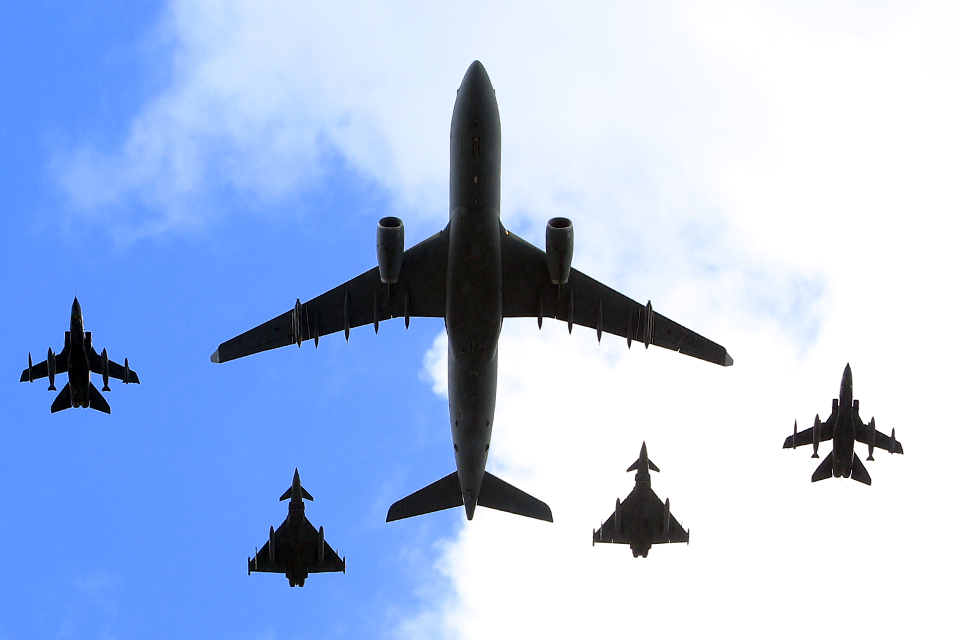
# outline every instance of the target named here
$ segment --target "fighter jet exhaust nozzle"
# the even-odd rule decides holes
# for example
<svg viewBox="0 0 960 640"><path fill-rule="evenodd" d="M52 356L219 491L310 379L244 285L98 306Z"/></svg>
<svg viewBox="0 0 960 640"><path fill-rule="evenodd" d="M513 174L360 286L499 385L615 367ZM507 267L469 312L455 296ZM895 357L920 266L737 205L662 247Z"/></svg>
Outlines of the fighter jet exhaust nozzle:
<svg viewBox="0 0 960 640"><path fill-rule="evenodd" d="M109 361L106 348L102 349L101 362L101 368L103 383L102 391L107 392L111 391L109 387Z"/></svg>
<svg viewBox="0 0 960 640"><path fill-rule="evenodd" d="M54 382L55 376L57 372L56 365L56 360L52 348L48 348L47 364L49 383L48 391L55 391L56 389Z"/></svg>
<svg viewBox="0 0 960 640"><path fill-rule="evenodd" d="M558 217L549 220L546 227L546 252L549 276L553 284L566 284L569 278L574 247L574 234L572 222L566 218Z"/></svg>
<svg viewBox="0 0 960 640"><path fill-rule="evenodd" d="M403 222L399 217L383 217L378 223L376 240L378 265L381 281L385 284L396 284L399 278L404 249L404 231Z"/></svg>

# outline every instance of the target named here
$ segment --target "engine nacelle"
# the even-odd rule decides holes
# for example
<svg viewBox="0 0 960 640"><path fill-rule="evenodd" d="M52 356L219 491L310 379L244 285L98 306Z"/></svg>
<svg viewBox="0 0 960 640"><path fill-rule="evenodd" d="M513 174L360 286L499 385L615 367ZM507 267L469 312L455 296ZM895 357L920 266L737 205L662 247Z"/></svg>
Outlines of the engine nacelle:
<svg viewBox="0 0 960 640"><path fill-rule="evenodd" d="M378 222L377 231L377 255L380 278L384 284L395 284L399 278L404 248L404 229L402 220L396 217L384 217Z"/></svg>
<svg viewBox="0 0 960 640"><path fill-rule="evenodd" d="M109 361L106 348L102 349L101 362L101 368L103 383L102 391L106 392L110 392L109 383Z"/></svg>
<svg viewBox="0 0 960 640"><path fill-rule="evenodd" d="M552 283L559 285L568 282L571 266L574 246L574 235L572 222L567 218L557 217L548 221L546 228L546 253L549 276Z"/></svg>
<svg viewBox="0 0 960 640"><path fill-rule="evenodd" d="M48 348L47 364L49 383L48 390L55 391L56 389L54 382L57 371L56 364L56 360L52 348Z"/></svg>

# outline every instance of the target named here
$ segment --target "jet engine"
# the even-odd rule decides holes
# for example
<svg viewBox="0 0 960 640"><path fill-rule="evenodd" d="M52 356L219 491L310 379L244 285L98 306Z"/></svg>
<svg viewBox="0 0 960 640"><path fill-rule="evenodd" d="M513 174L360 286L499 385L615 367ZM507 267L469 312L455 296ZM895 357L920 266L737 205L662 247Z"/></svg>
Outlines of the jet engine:
<svg viewBox="0 0 960 640"><path fill-rule="evenodd" d="M398 281L404 250L404 229L402 220L396 217L384 217L378 222L377 231L377 255L380 278L384 284L394 284Z"/></svg>
<svg viewBox="0 0 960 640"><path fill-rule="evenodd" d="M571 266L574 246L574 235L572 223L569 219L558 217L548 221L546 228L546 251L548 270L551 282L558 285L568 282Z"/></svg>

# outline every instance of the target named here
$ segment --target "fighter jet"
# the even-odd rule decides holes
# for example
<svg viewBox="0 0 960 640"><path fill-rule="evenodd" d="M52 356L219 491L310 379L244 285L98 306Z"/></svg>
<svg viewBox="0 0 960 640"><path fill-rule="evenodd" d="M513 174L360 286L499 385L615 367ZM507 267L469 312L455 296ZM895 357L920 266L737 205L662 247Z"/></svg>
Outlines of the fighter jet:
<svg viewBox="0 0 960 640"><path fill-rule="evenodd" d="M253 558L248 558L248 576L252 572L269 572L284 573L288 579L290 587L303 586L308 573L327 572L345 572L345 558L341 559L325 540L323 526L317 530L305 516L304 498L313 501L313 498L301 485L298 469L295 469L292 486L280 497L280 501L290 499L288 517L276 531L271 525L267 544L256 552Z"/></svg>
<svg viewBox="0 0 960 640"><path fill-rule="evenodd" d="M854 451L854 441L868 444L868 461L874 461L873 452L876 447L895 453L903 454L902 444L896 440L894 428L889 437L876 430L875 421L872 417L868 425L864 425L859 415L859 400L853 399L852 384L852 372L848 362L842 377L839 398L833 400L831 413L826 422L821 423L818 413L815 418L813 427L798 433L796 420L793 435L786 438L783 449L813 444L812 458L819 458L818 449L820 442L834 439L833 449L813 473L811 480L815 482L831 477L850 477L867 485L871 485L871 478L864 465Z"/></svg>
<svg viewBox="0 0 960 640"><path fill-rule="evenodd" d="M626 471L636 470L635 487L623 502L617 499L614 513L602 524L600 529L593 532L593 542L629 544L634 557L647 557L652 544L679 542L689 542L689 530L685 531L675 517L671 515L669 498L663 503L652 490L649 470L660 471L648 458L645 441L641 448L640 457Z"/></svg>
<svg viewBox="0 0 960 640"><path fill-rule="evenodd" d="M121 380L124 384L140 382L136 372L130 369L127 358L122 366L109 359L105 347L99 355L91 345L91 332L85 332L80 304L75 296L71 312L70 330L65 332L64 349L56 356L49 347L46 360L34 365L32 361L32 355L28 353L28 368L22 372L20 382L32 382L37 379L49 378L49 391L55 391L55 376L60 373L68 372L68 381L51 406L52 413L72 407L89 407L108 414L112 411L109 405L90 380L90 373L102 375L104 392L109 392L109 377Z"/></svg>
<svg viewBox="0 0 960 640"><path fill-rule="evenodd" d="M546 253L506 230L499 220L501 145L500 117L495 93L484 67L475 61L465 74L455 102L451 126L449 223L442 231L405 251L403 222L395 216L380 219L376 238L378 266L307 302L296 301L292 309L220 345L210 358L214 362L224 362L270 349L305 342L342 330L347 341L352 328L371 323L377 332L381 321L402 316L408 328L411 317L444 318L448 339L448 367L449 411L456 471L390 506L387 522L462 505L471 520L478 505L552 522L549 506L485 471L494 419L497 383L498 341L504 318L535 317L540 327L545 317L566 321L569 332L575 324L595 329L599 341L604 332L626 338L628 348L635 341L668 349L728 367L734 362L723 347L653 311L651 303L641 304L571 268L573 249L573 225L567 218L553 218L546 225Z"/></svg>

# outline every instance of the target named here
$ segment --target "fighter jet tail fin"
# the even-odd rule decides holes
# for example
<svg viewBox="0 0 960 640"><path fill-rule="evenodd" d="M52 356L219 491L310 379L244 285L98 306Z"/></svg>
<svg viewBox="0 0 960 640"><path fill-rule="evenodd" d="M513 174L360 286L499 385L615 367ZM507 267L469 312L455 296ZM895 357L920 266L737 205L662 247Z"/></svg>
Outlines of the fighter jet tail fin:
<svg viewBox="0 0 960 640"><path fill-rule="evenodd" d="M447 476L394 503L388 511L386 521L389 522L464 505L458 475L455 471Z"/></svg>
<svg viewBox="0 0 960 640"><path fill-rule="evenodd" d="M811 481L815 482L829 478L833 476L833 454L827 454L812 476Z"/></svg>
<svg viewBox="0 0 960 640"><path fill-rule="evenodd" d="M72 403L71 401L70 384L66 384L57 396L51 406L51 413L55 413L71 407Z"/></svg>
<svg viewBox="0 0 960 640"><path fill-rule="evenodd" d="M872 480L863 463L855 453L854 458L851 477L856 480L867 485L872 485Z"/></svg>
<svg viewBox="0 0 960 640"><path fill-rule="evenodd" d="M92 408L105 413L110 414L111 412L110 406L93 384L89 384L89 394L90 408Z"/></svg>
<svg viewBox="0 0 960 640"><path fill-rule="evenodd" d="M548 505L489 473L485 471L477 503L478 505L549 522L553 521L551 509Z"/></svg>

